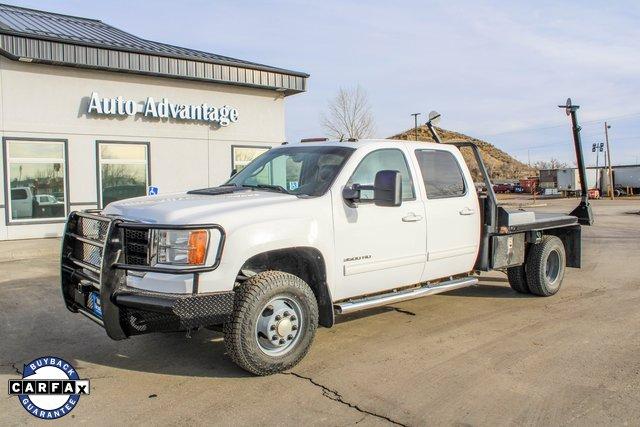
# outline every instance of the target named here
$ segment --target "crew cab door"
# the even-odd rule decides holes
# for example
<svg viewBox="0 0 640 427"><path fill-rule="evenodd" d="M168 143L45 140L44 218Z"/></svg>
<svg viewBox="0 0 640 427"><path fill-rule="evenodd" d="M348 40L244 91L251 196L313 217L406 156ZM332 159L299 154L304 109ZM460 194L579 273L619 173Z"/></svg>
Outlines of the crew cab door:
<svg viewBox="0 0 640 427"><path fill-rule="evenodd" d="M363 295L412 284L418 282L423 271L426 254L424 207L422 200L417 196L414 180L405 151L397 147L372 151L362 157L350 176L341 175L342 182L338 182L332 195L334 221L336 281L332 294L334 300ZM376 173L382 170L398 170L402 176L402 204L397 207L383 207L372 204L373 190L361 190L361 201L350 206L343 198L341 192L343 188L354 184L373 185Z"/></svg>
<svg viewBox="0 0 640 427"><path fill-rule="evenodd" d="M427 262L420 281L433 280L468 272L473 269L479 248L481 225L478 199L472 177L459 150L441 149L415 149L415 156L424 186L425 196L424 201L426 220L427 252Z"/></svg>

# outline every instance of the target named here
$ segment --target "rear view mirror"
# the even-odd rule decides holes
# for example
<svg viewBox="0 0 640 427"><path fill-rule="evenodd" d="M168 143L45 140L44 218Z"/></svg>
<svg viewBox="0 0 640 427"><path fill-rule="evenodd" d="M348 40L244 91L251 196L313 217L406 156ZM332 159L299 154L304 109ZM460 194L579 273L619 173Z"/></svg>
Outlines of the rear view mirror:
<svg viewBox="0 0 640 427"><path fill-rule="evenodd" d="M393 207L401 206L402 201L402 179L400 171L387 170L383 170L376 173L374 185L374 202L376 206Z"/></svg>

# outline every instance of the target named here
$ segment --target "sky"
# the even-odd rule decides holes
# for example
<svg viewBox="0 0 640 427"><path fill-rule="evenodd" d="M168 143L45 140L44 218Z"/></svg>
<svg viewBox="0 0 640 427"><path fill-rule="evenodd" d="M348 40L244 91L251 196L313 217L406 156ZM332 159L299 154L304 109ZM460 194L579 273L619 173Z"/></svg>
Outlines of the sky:
<svg viewBox="0 0 640 427"><path fill-rule="evenodd" d="M413 127L411 113L422 112L422 122L430 110L438 110L442 115L440 126L489 141L525 163L556 158L571 165L575 162L568 117L557 107L569 97L582 108L578 110L587 165L596 163L591 143L604 141L604 120L608 121L613 164L640 163L640 1L538 1L534 2L326 0L314 2L291 0L260 1L226 0L165 1L3 0L16 5L98 19L144 38L309 73L308 92L286 98L286 132L288 141L324 135L320 117L340 87L348 88L359 85L368 92L376 125L375 137L387 137Z"/></svg>

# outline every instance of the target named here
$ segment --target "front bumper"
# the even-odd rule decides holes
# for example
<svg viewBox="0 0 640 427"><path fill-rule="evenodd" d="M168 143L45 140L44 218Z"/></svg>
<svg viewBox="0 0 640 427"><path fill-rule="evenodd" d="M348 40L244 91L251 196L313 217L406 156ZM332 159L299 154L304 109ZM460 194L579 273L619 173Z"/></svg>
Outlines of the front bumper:
<svg viewBox="0 0 640 427"><path fill-rule="evenodd" d="M62 244L61 263L61 284L64 301L70 311L80 313L102 325L110 337L117 340L144 333L178 331L225 323L229 318L233 309L234 292L197 293L198 274L217 268L224 243L224 230L218 225L191 225L184 228L209 228L218 232L220 239L214 263L209 266L180 269L158 268L146 265L140 254L144 249L144 237L151 228L177 227L126 222L120 219L103 216L95 212L72 212L68 219ZM148 291L127 286L127 274L131 271L151 271L169 274L194 274L192 294L177 294ZM100 314L93 307L92 294L99 294ZM134 230L130 237L127 230ZM137 264L131 264L131 260L136 260ZM129 242L129 238L138 240Z"/></svg>
<svg viewBox="0 0 640 427"><path fill-rule="evenodd" d="M115 292L112 299L121 310L121 322L126 324L130 335L160 331L177 331L224 323L228 320L233 309L234 292L207 293L194 295L168 294L146 291L128 287L122 287Z"/></svg>

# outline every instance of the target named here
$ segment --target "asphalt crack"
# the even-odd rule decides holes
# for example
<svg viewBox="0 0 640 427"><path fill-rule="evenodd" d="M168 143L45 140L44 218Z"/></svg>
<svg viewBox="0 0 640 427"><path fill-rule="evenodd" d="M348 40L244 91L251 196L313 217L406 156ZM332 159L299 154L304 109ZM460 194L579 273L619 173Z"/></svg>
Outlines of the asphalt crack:
<svg viewBox="0 0 640 427"><path fill-rule="evenodd" d="M16 363L12 363L11 365L14 370L15 370L17 374L22 375L23 375L23 373L16 365Z"/></svg>
<svg viewBox="0 0 640 427"><path fill-rule="evenodd" d="M344 405L352 409L354 409L363 414L370 415L388 422L395 425L407 427L407 425L380 414L375 413L362 408L359 405L346 401L339 392L317 382L311 378L292 372L285 372L284 375L291 375L309 382L313 385L321 389L323 397L324 397Z"/></svg>
<svg viewBox="0 0 640 427"><path fill-rule="evenodd" d="M19 365L15 362L9 362L11 363L1 364L0 366L2 366L11 367L17 374L22 375L23 375L23 373L17 365Z"/></svg>

